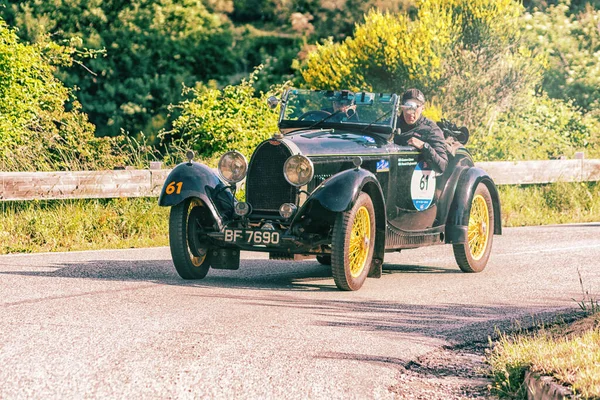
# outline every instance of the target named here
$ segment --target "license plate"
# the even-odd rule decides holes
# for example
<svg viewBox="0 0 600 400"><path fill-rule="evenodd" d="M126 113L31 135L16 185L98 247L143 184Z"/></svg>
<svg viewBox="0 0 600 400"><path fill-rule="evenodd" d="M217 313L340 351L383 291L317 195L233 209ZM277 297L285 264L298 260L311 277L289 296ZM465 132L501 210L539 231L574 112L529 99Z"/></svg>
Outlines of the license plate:
<svg viewBox="0 0 600 400"><path fill-rule="evenodd" d="M280 233L276 231L250 230L234 229L225 229L224 234L224 241L226 242L243 244L262 245L277 245L280 241Z"/></svg>

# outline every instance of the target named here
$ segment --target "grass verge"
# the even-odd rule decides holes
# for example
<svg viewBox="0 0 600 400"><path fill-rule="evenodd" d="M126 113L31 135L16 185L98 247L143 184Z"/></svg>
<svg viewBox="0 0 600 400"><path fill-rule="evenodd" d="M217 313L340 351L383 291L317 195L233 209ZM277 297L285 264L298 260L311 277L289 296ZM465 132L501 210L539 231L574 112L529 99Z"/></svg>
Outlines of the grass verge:
<svg viewBox="0 0 600 400"><path fill-rule="evenodd" d="M168 221L169 209L158 206L156 198L114 199L33 201L21 202L0 202L0 253L19 253L65 251L161 246L168 245Z"/></svg>
<svg viewBox="0 0 600 400"><path fill-rule="evenodd" d="M539 185L505 185L499 186L499 193L502 209L503 226L524 226L569 223L592 222L600 221L600 182L580 182L574 183L560 182L551 184Z"/></svg>
<svg viewBox="0 0 600 400"><path fill-rule="evenodd" d="M0 202L0 254L26 252L65 251L161 246L168 245L168 208L158 207L156 198L69 200L8 202ZM600 183L560 183L544 185L499 186L504 226L517 226L600 221ZM244 198L244 190L237 192L238 199Z"/></svg>
<svg viewBox="0 0 600 400"><path fill-rule="evenodd" d="M494 383L491 389L493 394L503 397L522 399L527 399L526 387L523 382L525 373L528 369L543 375L552 376L560 383L571 387L572 391L581 398L600 398L600 313L596 313L572 324L547 328L543 328L536 333L511 335L501 334L499 339L493 346L486 358L491 367Z"/></svg>

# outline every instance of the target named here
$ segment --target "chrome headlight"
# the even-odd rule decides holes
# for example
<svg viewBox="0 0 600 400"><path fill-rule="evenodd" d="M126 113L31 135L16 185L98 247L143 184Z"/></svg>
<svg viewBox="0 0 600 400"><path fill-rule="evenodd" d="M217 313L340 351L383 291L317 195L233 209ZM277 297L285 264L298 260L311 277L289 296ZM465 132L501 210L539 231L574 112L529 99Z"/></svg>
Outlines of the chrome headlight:
<svg viewBox="0 0 600 400"><path fill-rule="evenodd" d="M249 203L243 202L237 202L234 207L234 211L237 215L241 216L245 216L249 214L251 210L251 205L250 207Z"/></svg>
<svg viewBox="0 0 600 400"><path fill-rule="evenodd" d="M279 211L281 217L288 219L294 215L297 209L296 205L291 203L285 203L280 206Z"/></svg>
<svg viewBox="0 0 600 400"><path fill-rule="evenodd" d="M314 167L312 161L303 155L295 155L288 158L285 163L283 170L285 179L293 186L302 186L310 182L314 174Z"/></svg>
<svg viewBox="0 0 600 400"><path fill-rule="evenodd" d="M246 176L248 165L246 158L240 153L236 151L229 151L220 158L218 165L218 172L222 179L231 184L241 181Z"/></svg>

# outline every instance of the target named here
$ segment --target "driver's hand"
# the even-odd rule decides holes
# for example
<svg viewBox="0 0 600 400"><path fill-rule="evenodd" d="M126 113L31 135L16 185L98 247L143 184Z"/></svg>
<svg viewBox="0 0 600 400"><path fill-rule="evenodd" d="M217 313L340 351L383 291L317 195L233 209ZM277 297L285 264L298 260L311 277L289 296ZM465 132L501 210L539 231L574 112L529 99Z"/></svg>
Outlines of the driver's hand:
<svg viewBox="0 0 600 400"><path fill-rule="evenodd" d="M412 137L406 142L410 145L420 150L423 148L424 142L419 139Z"/></svg>

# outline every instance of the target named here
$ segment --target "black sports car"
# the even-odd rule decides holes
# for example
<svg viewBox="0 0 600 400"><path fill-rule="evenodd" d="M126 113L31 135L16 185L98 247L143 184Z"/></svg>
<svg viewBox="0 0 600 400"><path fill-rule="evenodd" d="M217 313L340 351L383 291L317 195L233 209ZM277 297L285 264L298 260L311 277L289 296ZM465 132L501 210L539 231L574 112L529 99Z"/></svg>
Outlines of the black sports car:
<svg viewBox="0 0 600 400"><path fill-rule="evenodd" d="M314 255L321 264L330 264L336 285L343 290L359 290L367 277L381 277L385 253L438 244L452 244L457 264L464 272L481 272L485 267L491 252L493 234L501 234L500 204L495 183L482 169L475 167L469 152L456 140L445 173L439 175L426 163L414 147L394 145L393 136L403 134L396 130L399 95L362 92L289 89L279 99L269 98L270 106L280 106L279 131L258 145L248 163L241 153L232 150L221 157L217 173L207 166L192 161L193 153L188 156L190 162L179 164L167 177L159 199L160 206L171 206L169 233L171 253L176 270L183 279L202 279L210 268L239 269L241 250L268 252L271 259L291 259ZM237 184L245 179L246 200L238 202L234 196Z"/></svg>

